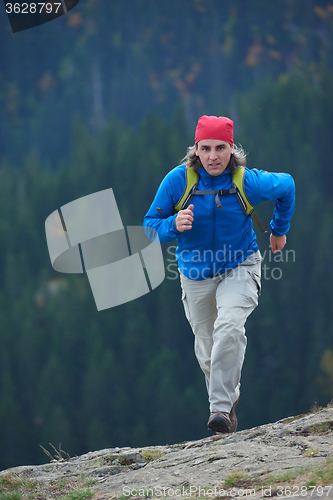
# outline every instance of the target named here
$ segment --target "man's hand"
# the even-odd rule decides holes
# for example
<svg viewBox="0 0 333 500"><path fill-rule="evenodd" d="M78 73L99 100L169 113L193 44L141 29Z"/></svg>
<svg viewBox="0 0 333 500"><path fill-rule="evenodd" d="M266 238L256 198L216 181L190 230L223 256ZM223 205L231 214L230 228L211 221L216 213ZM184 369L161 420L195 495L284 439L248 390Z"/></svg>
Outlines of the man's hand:
<svg viewBox="0 0 333 500"><path fill-rule="evenodd" d="M179 232L183 232L192 228L193 214L193 210L194 206L192 203L187 209L179 211L175 220L175 224L176 228Z"/></svg>
<svg viewBox="0 0 333 500"><path fill-rule="evenodd" d="M283 249L285 245L287 240L286 235L281 236L277 236L272 234L270 236L270 242L272 251L274 254Z"/></svg>

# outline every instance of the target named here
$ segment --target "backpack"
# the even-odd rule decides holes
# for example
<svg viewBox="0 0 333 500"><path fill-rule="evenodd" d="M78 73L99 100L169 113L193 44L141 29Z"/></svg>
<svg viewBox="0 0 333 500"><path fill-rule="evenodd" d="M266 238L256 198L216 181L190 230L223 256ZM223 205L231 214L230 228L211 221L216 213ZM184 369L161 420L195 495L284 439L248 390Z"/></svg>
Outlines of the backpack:
<svg viewBox="0 0 333 500"><path fill-rule="evenodd" d="M177 203L174 208L175 213L188 207L194 195L198 195L215 194L215 200L218 208L221 209L222 207L221 201L219 197L224 195L235 194L245 215L250 216L256 223L263 234L267 232L254 210L254 208L247 197L244 188L244 184L245 170L243 166L238 166L232 176L232 188L219 190L197 190L196 187L197 187L199 178L198 173L193 170L193 167L186 168L186 182L183 194Z"/></svg>

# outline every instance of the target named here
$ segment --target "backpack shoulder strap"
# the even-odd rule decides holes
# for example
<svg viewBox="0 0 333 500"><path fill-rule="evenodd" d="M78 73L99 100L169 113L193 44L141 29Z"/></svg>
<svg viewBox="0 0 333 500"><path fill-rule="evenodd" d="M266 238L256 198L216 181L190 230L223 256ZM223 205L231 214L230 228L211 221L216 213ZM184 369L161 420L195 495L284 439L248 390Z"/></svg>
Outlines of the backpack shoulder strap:
<svg viewBox="0 0 333 500"><path fill-rule="evenodd" d="M191 199L193 195L192 194L196 187L198 183L198 175L196 171L191 167L187 167L185 173L185 186L183 194L174 207L174 211L177 212L186 207Z"/></svg>
<svg viewBox="0 0 333 500"><path fill-rule="evenodd" d="M233 184L237 189L236 191L236 195L241 206L243 210L246 215L251 215L254 210L254 206L250 202L245 193L244 184L245 170L243 166L238 166L233 174L232 178Z"/></svg>
<svg viewBox="0 0 333 500"><path fill-rule="evenodd" d="M252 219L256 222L261 232L265 233L267 232L255 212L254 207L249 200L244 189L244 184L245 170L243 166L238 166L232 176L232 184L233 188L228 190L214 191L200 191L196 190L199 178L198 173L191 167L187 167L185 173L185 186L183 194L174 207L174 213L178 212L188 206L194 194L200 195L209 194L216 194L216 201L218 208L223 208L219 200L219 195L222 195L235 193L242 209L245 215L250 215Z"/></svg>
<svg viewBox="0 0 333 500"><path fill-rule="evenodd" d="M236 195L241 207L243 211L246 215L250 215L253 220L255 221L259 228L262 233L266 233L267 232L264 227L254 210L254 206L250 202L246 194L244 187L245 168L242 166L238 166L235 171L233 175L233 186L236 187Z"/></svg>

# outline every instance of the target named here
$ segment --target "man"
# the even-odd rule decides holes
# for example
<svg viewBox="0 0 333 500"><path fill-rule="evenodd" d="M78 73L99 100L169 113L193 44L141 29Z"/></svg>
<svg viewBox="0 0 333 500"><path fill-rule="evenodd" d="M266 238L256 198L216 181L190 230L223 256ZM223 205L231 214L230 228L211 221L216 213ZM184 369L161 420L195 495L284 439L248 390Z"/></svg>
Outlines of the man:
<svg viewBox="0 0 333 500"><path fill-rule="evenodd" d="M176 251L182 289L182 298L186 315L195 336L195 353L206 380L210 406L209 429L218 433L235 432L237 425L235 409L240 393L240 381L247 340L244 326L248 317L258 304L260 290L261 258L250 216L245 213L236 194L233 179L234 172L246 163L246 156L243 150L233 144L233 122L228 117L205 116L199 119L195 134L195 145L189 148L183 164L170 171L161 183L154 200L144 220L144 225L154 228L158 233L160 241L170 241L176 238L178 245ZM271 230L270 241L273 252L281 251L286 243L286 234L289 229L295 202L295 188L293 178L288 174L246 169L244 179L245 198L254 206L262 201L275 199L275 207L270 226ZM187 206L179 206L183 201L187 174L186 169L191 169L197 173L198 182L194 196L187 201Z"/></svg>

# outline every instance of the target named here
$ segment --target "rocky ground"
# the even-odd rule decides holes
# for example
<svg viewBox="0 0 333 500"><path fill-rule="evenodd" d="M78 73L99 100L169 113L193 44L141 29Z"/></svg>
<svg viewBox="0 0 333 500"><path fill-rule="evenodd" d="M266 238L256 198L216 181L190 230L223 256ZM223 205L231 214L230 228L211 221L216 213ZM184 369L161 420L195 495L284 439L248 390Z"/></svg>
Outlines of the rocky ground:
<svg viewBox="0 0 333 500"><path fill-rule="evenodd" d="M54 460L47 465L17 467L0 472L0 500L53 499L82 500L86 498L122 500L147 497L176 500L186 498L249 498L254 500L270 496L283 498L298 497L333 499L333 407L328 407L314 413L288 418L274 423L224 436L214 436L200 440L173 445L141 448L117 448L88 453L79 457Z"/></svg>

